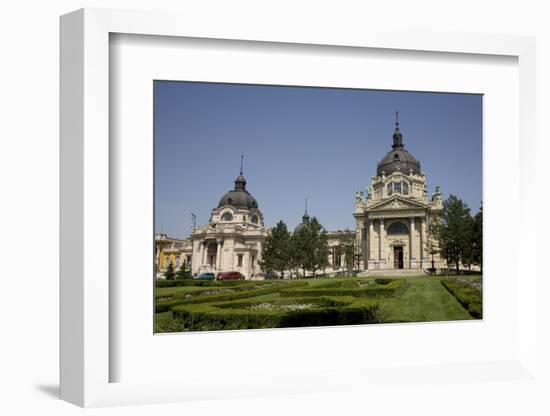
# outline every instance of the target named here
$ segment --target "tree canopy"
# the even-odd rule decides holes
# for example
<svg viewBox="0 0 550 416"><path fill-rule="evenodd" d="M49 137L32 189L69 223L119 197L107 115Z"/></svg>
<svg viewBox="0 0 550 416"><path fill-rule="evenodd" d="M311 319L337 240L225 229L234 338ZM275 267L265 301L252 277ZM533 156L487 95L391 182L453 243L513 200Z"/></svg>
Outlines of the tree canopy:
<svg viewBox="0 0 550 416"><path fill-rule="evenodd" d="M474 227L475 222L470 213L470 209L466 203L454 195L450 195L443 203L443 208L441 217L436 227L440 254L450 263L455 263L457 275L459 272L459 266L461 262L464 264L471 264L474 258Z"/></svg>
<svg viewBox="0 0 550 416"><path fill-rule="evenodd" d="M328 239L324 228L314 216L309 223L297 233L291 235L288 230L286 224L282 221L278 222L266 239L262 251L262 256L261 267L265 272L276 271L282 278L287 270L292 275L292 270L297 269L301 270L303 278L309 270L315 277L318 270L322 269L328 265Z"/></svg>
<svg viewBox="0 0 550 416"><path fill-rule="evenodd" d="M283 278L286 270L290 268L291 252L291 236L284 221L279 221L268 236L267 236L262 249L262 259L260 263L261 268L266 272L276 271L281 279Z"/></svg>

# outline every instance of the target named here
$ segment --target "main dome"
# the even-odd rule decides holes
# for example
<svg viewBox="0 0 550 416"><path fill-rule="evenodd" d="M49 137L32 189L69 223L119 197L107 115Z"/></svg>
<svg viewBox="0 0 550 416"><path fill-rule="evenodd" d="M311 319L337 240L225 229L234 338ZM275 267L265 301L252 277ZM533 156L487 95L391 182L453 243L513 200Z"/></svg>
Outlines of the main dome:
<svg viewBox="0 0 550 416"><path fill-rule="evenodd" d="M218 207L226 205L230 205L236 208L243 208L247 209L258 208L257 202L253 196L247 191L242 191L232 190L223 195L219 202Z"/></svg>
<svg viewBox="0 0 550 416"><path fill-rule="evenodd" d="M408 151L404 149L404 145L402 141L402 135L398 126L399 123L396 123L396 128L393 137L393 141L392 150L388 152L382 160L377 164L377 176L382 176L382 174L389 175L395 172L401 172L408 175L412 170L413 174L421 175L421 169L420 162L413 157Z"/></svg>
<svg viewBox="0 0 550 416"><path fill-rule="evenodd" d="M240 209L247 209L258 208L258 204L256 200L246 189L246 180L242 174L242 170L240 174L235 181L235 188L223 195L218 204L218 208L224 206L229 205L235 208Z"/></svg>

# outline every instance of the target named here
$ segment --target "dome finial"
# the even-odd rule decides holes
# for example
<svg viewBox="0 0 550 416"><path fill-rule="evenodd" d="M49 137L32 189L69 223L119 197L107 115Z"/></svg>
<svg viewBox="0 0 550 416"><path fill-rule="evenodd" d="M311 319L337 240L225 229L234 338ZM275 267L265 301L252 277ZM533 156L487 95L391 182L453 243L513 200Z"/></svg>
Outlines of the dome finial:
<svg viewBox="0 0 550 416"><path fill-rule="evenodd" d="M403 148L404 146L402 142L402 135L399 129L398 112L399 111L395 111L396 122L395 123L396 125L395 130L393 136L393 143L392 148L396 149L397 148Z"/></svg>
<svg viewBox="0 0 550 416"><path fill-rule="evenodd" d="M304 214L302 218L303 219L303 223L305 224L309 223L309 220L310 218L307 211L307 204L308 200L309 199L305 198L305 210Z"/></svg>
<svg viewBox="0 0 550 416"><path fill-rule="evenodd" d="M241 160L240 173L238 177L236 178L235 183L235 190L240 190L245 191L246 185L246 180L243 175L243 155L241 155Z"/></svg>

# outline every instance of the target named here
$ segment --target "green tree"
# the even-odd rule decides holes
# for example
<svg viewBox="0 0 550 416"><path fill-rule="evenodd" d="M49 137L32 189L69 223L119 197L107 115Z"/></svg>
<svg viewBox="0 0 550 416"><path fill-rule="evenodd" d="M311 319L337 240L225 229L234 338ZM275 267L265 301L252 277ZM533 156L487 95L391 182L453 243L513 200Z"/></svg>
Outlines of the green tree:
<svg viewBox="0 0 550 416"><path fill-rule="evenodd" d="M482 273L483 269L483 209L481 206L480 209L473 219L472 240L472 257L474 264L478 264Z"/></svg>
<svg viewBox="0 0 550 416"><path fill-rule="evenodd" d="M470 271L471 266L474 261L474 248L473 235L474 219L471 217L469 217L469 221L468 228L470 230L469 241L464 246L462 252L461 260L463 265L467 266Z"/></svg>
<svg viewBox="0 0 550 416"><path fill-rule="evenodd" d="M305 244L303 252L304 256L303 263L304 268L311 271L314 278L315 278L318 270L326 266L328 255L328 241L325 230L316 217L313 217L310 222L308 227L307 227L302 234L306 238L301 241Z"/></svg>
<svg viewBox="0 0 550 416"><path fill-rule="evenodd" d="M299 279L299 270L301 267L302 253L302 249L303 245L301 241L300 233L291 235L289 243L289 263L290 277L293 278L294 276Z"/></svg>
<svg viewBox="0 0 550 416"><path fill-rule="evenodd" d="M286 225L283 221L279 221L267 237L262 248L262 259L260 263L261 268L266 272L275 271L279 274L279 278L283 279L285 271L291 267L291 237Z"/></svg>
<svg viewBox="0 0 550 416"><path fill-rule="evenodd" d="M175 275L174 268L172 261L171 261L167 267L164 273L164 277L169 280L173 280L175 279Z"/></svg>
<svg viewBox="0 0 550 416"><path fill-rule="evenodd" d="M302 277L306 278L306 271L310 269L312 262L312 256L313 234L309 230L310 225L308 223L308 227L301 230L293 235L292 244L292 263L295 268L302 271Z"/></svg>
<svg viewBox="0 0 550 416"><path fill-rule="evenodd" d="M456 268L456 273L459 274L459 265L462 260L466 260L464 257L470 249L472 238L472 227L473 223L470 213L470 208L460 199L451 194L443 203L443 208L441 218L438 227L438 238L440 245L440 251L448 263L454 263Z"/></svg>
<svg viewBox="0 0 550 416"><path fill-rule="evenodd" d="M307 271L311 271L313 276L316 277L317 271L324 268L328 265L328 240L325 229L319 222L314 216L308 224L293 236L292 241L292 258L291 262L294 267L301 269L304 279Z"/></svg>
<svg viewBox="0 0 550 416"><path fill-rule="evenodd" d="M338 238L338 253L342 256L344 256L344 263L348 273L351 273L354 267L355 259L355 247L356 243L355 238L355 234L348 229L347 229L339 233Z"/></svg>
<svg viewBox="0 0 550 416"><path fill-rule="evenodd" d="M323 228L319 234L319 238L316 245L315 254L315 263L314 261L315 268L314 272L321 269L323 270L323 276L325 273L325 269L329 264L328 260L329 250L327 231Z"/></svg>
<svg viewBox="0 0 550 416"><path fill-rule="evenodd" d="M435 273L435 265L434 256L439 253L439 247L437 241L439 226L439 224L436 218L429 218L426 229L426 254L430 255L431 261L431 271Z"/></svg>
<svg viewBox="0 0 550 416"><path fill-rule="evenodd" d="M187 266L186 262L183 262L182 266L180 267L175 276L176 279L192 279L192 275L191 271Z"/></svg>

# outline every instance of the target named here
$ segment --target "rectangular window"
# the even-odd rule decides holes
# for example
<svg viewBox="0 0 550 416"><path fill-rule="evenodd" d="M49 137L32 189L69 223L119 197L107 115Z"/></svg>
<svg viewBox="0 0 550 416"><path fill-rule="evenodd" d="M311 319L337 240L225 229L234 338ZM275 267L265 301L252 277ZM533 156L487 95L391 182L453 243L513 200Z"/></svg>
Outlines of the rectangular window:
<svg viewBox="0 0 550 416"><path fill-rule="evenodd" d="M255 256L252 256L251 264L254 269L255 266Z"/></svg>
<svg viewBox="0 0 550 416"><path fill-rule="evenodd" d="M394 183L394 191L397 193L401 193L401 182L398 182Z"/></svg>
<svg viewBox="0 0 550 416"><path fill-rule="evenodd" d="M392 185L391 183L387 185L387 192L388 196L392 195L393 191Z"/></svg>
<svg viewBox="0 0 550 416"><path fill-rule="evenodd" d="M407 182L403 182L403 193L404 195L408 195L409 193L409 186Z"/></svg>
<svg viewBox="0 0 550 416"><path fill-rule="evenodd" d="M243 259L243 255L239 254L237 257L237 265L238 267L242 267Z"/></svg>

